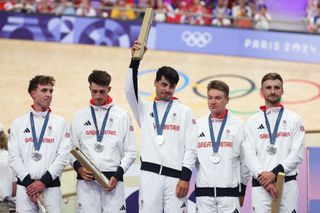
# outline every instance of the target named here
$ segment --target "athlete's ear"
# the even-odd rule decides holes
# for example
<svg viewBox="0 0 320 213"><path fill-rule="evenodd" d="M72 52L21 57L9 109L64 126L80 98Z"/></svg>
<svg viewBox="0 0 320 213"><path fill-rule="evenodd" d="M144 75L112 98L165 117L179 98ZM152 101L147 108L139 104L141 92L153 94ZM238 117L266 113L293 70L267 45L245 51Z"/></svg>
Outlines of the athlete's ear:
<svg viewBox="0 0 320 213"><path fill-rule="evenodd" d="M112 87L110 86L108 86L108 94L110 92Z"/></svg>

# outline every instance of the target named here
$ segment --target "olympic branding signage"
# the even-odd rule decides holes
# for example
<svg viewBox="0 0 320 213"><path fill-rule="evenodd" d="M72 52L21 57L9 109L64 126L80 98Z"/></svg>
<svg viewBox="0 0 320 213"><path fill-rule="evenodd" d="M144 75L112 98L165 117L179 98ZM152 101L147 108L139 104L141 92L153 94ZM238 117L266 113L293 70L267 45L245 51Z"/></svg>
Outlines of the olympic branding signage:
<svg viewBox="0 0 320 213"><path fill-rule="evenodd" d="M211 34L207 32L202 32L196 31L194 32L186 30L188 31L182 31L181 38L182 40L187 46L192 47L204 48L206 46L211 43L212 39L212 38Z"/></svg>

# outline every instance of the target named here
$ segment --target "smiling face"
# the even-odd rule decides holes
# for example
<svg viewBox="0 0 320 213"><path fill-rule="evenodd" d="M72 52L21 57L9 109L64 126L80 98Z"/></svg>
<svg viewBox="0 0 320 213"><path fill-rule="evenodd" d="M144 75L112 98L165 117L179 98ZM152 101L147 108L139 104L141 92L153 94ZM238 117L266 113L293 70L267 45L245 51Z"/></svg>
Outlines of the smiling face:
<svg viewBox="0 0 320 213"><path fill-rule="evenodd" d="M274 79L276 80L267 80L262 83L262 86L260 90L260 94L262 95L265 100L265 104L268 108L269 107L275 106L280 103L281 97L283 94L284 93L283 88L283 83L278 79Z"/></svg>
<svg viewBox="0 0 320 213"><path fill-rule="evenodd" d="M34 102L34 107L36 111L45 111L49 109L52 100L53 86L52 84L42 85L38 84L36 89L32 90L30 94Z"/></svg>
<svg viewBox="0 0 320 213"><path fill-rule="evenodd" d="M209 109L211 113L211 116L216 117L218 117L224 112L229 101L229 97L225 97L225 93L223 91L215 89L209 89L207 94L208 106Z"/></svg>
<svg viewBox="0 0 320 213"><path fill-rule="evenodd" d="M176 84L172 85L163 75L160 80L154 82L154 85L156 89L156 98L162 100L168 101L172 99L174 92L175 92Z"/></svg>

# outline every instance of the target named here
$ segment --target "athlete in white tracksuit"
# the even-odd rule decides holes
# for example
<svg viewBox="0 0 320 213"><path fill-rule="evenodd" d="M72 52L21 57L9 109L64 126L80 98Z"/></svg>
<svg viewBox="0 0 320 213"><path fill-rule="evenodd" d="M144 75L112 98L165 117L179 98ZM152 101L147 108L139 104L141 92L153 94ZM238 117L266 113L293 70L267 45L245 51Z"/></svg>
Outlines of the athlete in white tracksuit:
<svg viewBox="0 0 320 213"><path fill-rule="evenodd" d="M9 164L13 169L18 179L17 185L16 208L16 212L37 212L38 208L36 200L42 198L46 207L49 212L61 212L61 203L60 178L69 160L68 154L70 150L70 135L68 126L63 118L52 113L49 107L51 102L54 82L53 77L45 76L37 76L30 81L30 83L28 91L33 99L34 104L32 106L30 112L14 120L10 129L10 135L8 144L9 152ZM41 145L36 153L36 144ZM47 117L47 125L44 124ZM33 133L35 129L35 136Z"/></svg>
<svg viewBox="0 0 320 213"><path fill-rule="evenodd" d="M129 68L127 81L125 88L127 99L134 114L137 122L141 129L142 134L141 143L141 176L139 192L139 212L156 213L186 212L187 208L186 204L190 178L194 164L196 152L196 139L197 129L196 122L191 109L180 103L178 99L172 97L178 79L178 75L176 71L169 67L165 67L159 68L155 84L157 96L153 102L147 102L142 100L138 94L137 76L139 63L139 60L132 60ZM165 120L162 128L163 132L158 132L155 118L158 117L158 124ZM134 50L139 49L139 44L135 42ZM168 106L172 100L171 110ZM164 76L160 73L166 73ZM166 116L163 115L168 111Z"/></svg>
<svg viewBox="0 0 320 213"><path fill-rule="evenodd" d="M197 123L198 129L197 164L196 162L197 173L195 194L196 196L196 205L197 213L222 213L226 212L235 213L240 213L240 202L243 202L246 188L246 184L250 176L249 171L244 163L244 152L243 148L244 132L244 122L240 119L232 115L225 107L229 100L229 89L228 85L221 81L215 80L209 83L207 88L208 98L208 106L210 113L200 118ZM213 149L214 144L219 146L217 151Z"/></svg>
<svg viewBox="0 0 320 213"><path fill-rule="evenodd" d="M71 128L72 144L79 147L84 153L111 182L115 185L105 190L96 180L84 178L79 171L81 167L80 162L73 160L73 166L78 173L77 180L77 212L100 212L107 213L126 212L125 197L124 190L123 175L134 161L136 157L136 151L133 127L131 121L128 111L116 105L113 99L108 95L111 76L105 72L95 70L89 77L90 89L92 96L89 107L83 109L74 114ZM106 118L106 122L103 136L101 141L103 148L102 150L97 150L97 133L91 109L94 110L99 133L103 125L104 118ZM104 79L107 83L98 81L97 79Z"/></svg>
<svg viewBox="0 0 320 213"><path fill-rule="evenodd" d="M246 125L246 133L245 150L246 162L253 176L252 203L252 212L263 213L270 212L272 199L275 195L275 184L276 175L280 172L284 172L286 176L281 198L280 213L293 213L297 212L298 196L298 190L296 178L298 172L297 167L302 162L304 154L304 126L301 117L285 108L279 103L283 92L283 82L281 76L275 73L268 73L262 80L261 94L264 96L266 105L261 107L261 111L250 117ZM274 145L271 144L272 134L276 134ZM276 132L275 126L279 126Z"/></svg>

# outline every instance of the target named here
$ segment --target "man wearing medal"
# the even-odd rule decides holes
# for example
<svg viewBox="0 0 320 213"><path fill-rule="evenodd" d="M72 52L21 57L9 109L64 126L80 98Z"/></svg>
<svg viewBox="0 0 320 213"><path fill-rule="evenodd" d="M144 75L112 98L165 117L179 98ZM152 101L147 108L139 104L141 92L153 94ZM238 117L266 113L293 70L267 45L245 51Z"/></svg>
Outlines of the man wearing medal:
<svg viewBox="0 0 320 213"><path fill-rule="evenodd" d="M298 170L297 167L302 162L304 155L304 138L305 134L303 121L300 116L284 107L280 102L284 92L283 87L283 81L281 76L276 73L268 73L262 79L260 92L265 101L265 105L259 108L261 111L250 117L246 125L245 157L247 165L253 176L252 185L252 207L258 213L270 212L272 199L279 197L275 187L276 176L280 172L285 173L285 181L283 188L279 213L290 212L298 212L298 188L296 179Z"/></svg>
<svg viewBox="0 0 320 213"><path fill-rule="evenodd" d="M158 69L154 83L156 96L152 102L143 101L139 95L137 75L140 61L132 58L125 87L126 96L138 124L141 129L141 169L139 195L139 212L154 213L187 212L187 196L189 188L189 183L194 165L196 150L196 140L197 128L194 116L190 108L180 103L178 99L173 97L179 78L177 71L170 67L165 66ZM141 49L141 42L135 41L132 50L132 57L134 52Z"/></svg>
<svg viewBox="0 0 320 213"><path fill-rule="evenodd" d="M72 121L71 130L72 145L79 147L82 151L109 180L109 184L107 188L103 188L93 177L92 173L84 167L75 159L73 159L73 166L77 173L77 212L99 212L108 213L125 212L125 199L123 177L124 174L129 168L136 158L136 151L133 127L131 121L128 111L116 105L112 97L109 97L111 77L106 71L95 70L88 76L89 87L91 98L89 106L75 113Z"/></svg>
<svg viewBox="0 0 320 213"><path fill-rule="evenodd" d="M52 113L50 106L52 99L53 88L55 81L53 77L49 76L38 75L30 80L28 91L33 101L30 111L25 115L15 119L11 126L8 147L9 145L9 163L18 177L17 185L16 208L16 212L39 212L37 201L42 200L46 208L50 212L61 212L61 202L60 179L64 169L69 161L70 139L70 135L68 126L63 118Z"/></svg>
<svg viewBox="0 0 320 213"><path fill-rule="evenodd" d="M236 117L226 109L229 99L229 88L226 83L218 80L210 81L207 87L207 96L208 106L210 113L202 117L198 121L198 134L197 161L196 165L197 173L195 194L196 198L196 207L198 213L213 212L217 213L232 212L240 212L240 207L243 203L246 188L246 184L250 176L249 172L244 163L244 152L243 148L244 134L244 123L240 118Z"/></svg>

